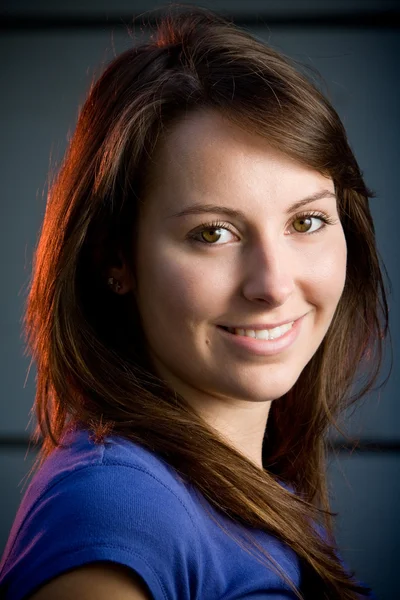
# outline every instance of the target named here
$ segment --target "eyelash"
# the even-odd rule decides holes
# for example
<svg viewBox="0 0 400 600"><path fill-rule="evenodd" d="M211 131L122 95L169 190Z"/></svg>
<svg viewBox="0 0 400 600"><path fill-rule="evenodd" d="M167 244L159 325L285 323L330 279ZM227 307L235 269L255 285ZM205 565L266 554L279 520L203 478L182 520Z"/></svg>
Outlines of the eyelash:
<svg viewBox="0 0 400 600"><path fill-rule="evenodd" d="M192 241L211 246L212 245L225 245L215 243L207 242L203 240L198 240L194 237L205 230L218 229L225 229L232 233L234 233L230 227L230 224L222 221L214 221L209 223L203 223L193 232L188 236ZM314 217L318 218L324 222L324 225L312 232L295 232L301 235L310 235L318 233L325 229L326 225L334 225L337 221L325 214L318 211L308 211L310 212L305 212L295 215L292 221L293 222L299 219Z"/></svg>

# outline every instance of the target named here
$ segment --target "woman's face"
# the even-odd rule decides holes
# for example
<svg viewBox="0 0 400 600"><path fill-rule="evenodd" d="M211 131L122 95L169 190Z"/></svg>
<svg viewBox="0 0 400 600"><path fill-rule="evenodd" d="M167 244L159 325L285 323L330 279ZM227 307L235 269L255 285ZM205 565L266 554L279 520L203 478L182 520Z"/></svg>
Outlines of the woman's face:
<svg viewBox="0 0 400 600"><path fill-rule="evenodd" d="M279 398L291 388L325 336L344 287L346 270L346 243L336 206L333 181L271 149L263 138L243 131L216 113L204 112L185 117L158 147L134 247L137 263L136 297L145 333L156 372L186 398L218 398L224 401L256 402ZM226 331L221 326L250 329L254 326L272 328L277 324L299 319L290 331L275 340L258 340ZM291 206L315 194L321 197L296 209ZM317 214L304 217L310 210ZM272 333L276 337L286 329ZM322 218L332 222L326 226Z"/></svg>

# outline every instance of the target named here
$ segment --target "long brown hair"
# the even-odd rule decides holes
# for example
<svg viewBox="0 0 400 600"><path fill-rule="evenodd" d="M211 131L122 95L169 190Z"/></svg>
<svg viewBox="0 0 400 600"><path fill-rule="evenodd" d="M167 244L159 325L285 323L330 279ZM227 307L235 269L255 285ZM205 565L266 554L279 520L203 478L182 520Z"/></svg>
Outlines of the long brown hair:
<svg viewBox="0 0 400 600"><path fill-rule="evenodd" d="M116 57L89 91L60 171L51 186L41 233L34 258L33 273L24 318L27 346L37 365L36 440L44 439L37 466L61 443L65 429L78 423L92 429L97 440L111 431L157 452L175 468L177 475L191 482L211 504L248 530L259 527L283 540L298 554L308 583L296 595L303 599L311 588L313 597L352 600L367 589L352 582L337 557L327 490L325 459L328 429L347 406L362 397L375 383L382 361L383 341L388 332L388 310L368 200L372 193L367 189L337 113L312 81L290 60L220 16L199 7L172 9L161 19L149 39ZM217 110L239 126L266 138L269 144L299 162L333 179L348 250L347 276L344 290L326 337L289 392L272 403L263 445L263 469L259 469L208 426L181 397L153 372L146 353L146 342L132 297L113 294L106 286L107 268L117 260L120 251L134 272L133 237L141 203L145 202L145 180L151 176L151 159L157 142L186 112L205 109ZM358 372L366 379L356 393L351 389ZM280 567L264 552L270 566L280 571ZM246 534L251 552L256 541Z"/></svg>

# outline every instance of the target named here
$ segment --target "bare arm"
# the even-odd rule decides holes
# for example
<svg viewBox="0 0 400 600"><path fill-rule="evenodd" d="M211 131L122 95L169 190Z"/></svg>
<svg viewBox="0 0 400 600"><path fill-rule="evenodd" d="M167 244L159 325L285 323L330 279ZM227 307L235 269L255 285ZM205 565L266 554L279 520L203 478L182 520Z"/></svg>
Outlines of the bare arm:
<svg viewBox="0 0 400 600"><path fill-rule="evenodd" d="M67 572L53 579L47 583L26 600L71 600L114 600L154 600L142 578L132 570L121 565L109 562L97 562L80 567Z"/></svg>

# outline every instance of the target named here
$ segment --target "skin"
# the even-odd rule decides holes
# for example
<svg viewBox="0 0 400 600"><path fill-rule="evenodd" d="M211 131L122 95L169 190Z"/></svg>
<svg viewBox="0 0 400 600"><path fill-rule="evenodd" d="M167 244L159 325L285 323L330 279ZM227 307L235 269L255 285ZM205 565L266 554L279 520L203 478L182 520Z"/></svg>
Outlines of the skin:
<svg viewBox="0 0 400 600"><path fill-rule="evenodd" d="M344 287L347 255L345 238L334 197L324 197L286 215L293 203L322 190L334 192L334 181L272 149L263 137L242 130L216 112L204 111L185 117L158 145L133 250L136 261L136 282L130 281L125 263L111 269L109 274L122 283L121 294L134 290L156 372L190 403L202 417L222 435L224 439L260 468L262 444L271 402L278 399L291 388L320 345L329 327ZM231 325L284 322L304 315L299 336L288 349L272 356L257 356L238 348L218 330L217 324ZM199 203L229 207L246 213L243 219L212 213L175 217L174 213ZM329 217L334 223L325 226L320 218L312 217L305 232L296 216L307 211L318 211ZM198 243L187 237L201 225L222 220L226 225L216 233L209 229L197 234Z"/></svg>
<svg viewBox="0 0 400 600"><path fill-rule="evenodd" d="M81 600L124 600L152 600L153 597L144 581L135 571L122 565L109 562L97 562L80 567L61 574L40 587L38 591L29 597L29 600L70 600L74 598Z"/></svg>

